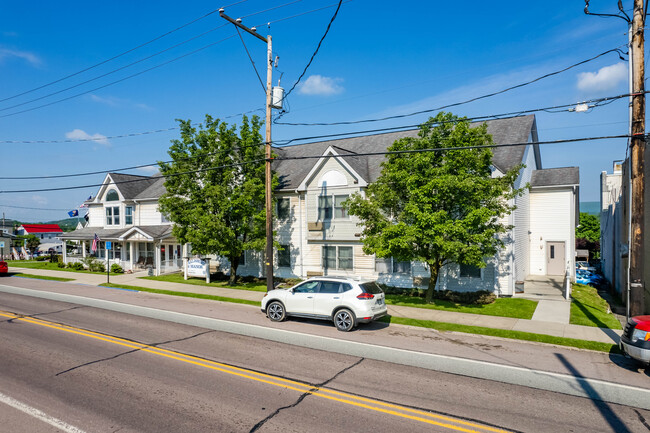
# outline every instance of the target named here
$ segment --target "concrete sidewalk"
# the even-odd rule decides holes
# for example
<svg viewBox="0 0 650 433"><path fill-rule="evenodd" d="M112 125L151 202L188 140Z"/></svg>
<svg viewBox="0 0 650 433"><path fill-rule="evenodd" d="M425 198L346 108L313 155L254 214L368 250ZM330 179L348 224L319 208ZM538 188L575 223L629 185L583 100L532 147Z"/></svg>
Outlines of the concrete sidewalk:
<svg viewBox="0 0 650 433"><path fill-rule="evenodd" d="M388 305L388 313L392 316L420 320L433 321L482 327L526 332L598 342L617 344L623 330L574 325L568 323L568 313L566 323L548 320L531 320L453 312L421 308ZM233 289L157 281L139 278L147 275L144 273L110 275L110 283L136 286L154 289L203 294L256 301L261 301L265 293L238 289ZM9 271L37 275L70 278L76 283L100 286L106 283L106 275L12 267ZM540 302L537 309L546 307ZM548 317L549 313L537 317L539 318ZM564 301L568 308L570 302Z"/></svg>

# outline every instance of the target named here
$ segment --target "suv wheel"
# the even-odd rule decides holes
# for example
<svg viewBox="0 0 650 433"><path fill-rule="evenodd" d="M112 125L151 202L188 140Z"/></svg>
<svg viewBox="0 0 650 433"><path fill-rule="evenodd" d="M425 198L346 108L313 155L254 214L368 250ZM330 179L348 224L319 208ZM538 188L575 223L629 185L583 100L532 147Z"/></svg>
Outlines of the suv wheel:
<svg viewBox="0 0 650 433"><path fill-rule="evenodd" d="M271 321L282 322L286 317L286 313L284 307L282 303L278 301L272 301L267 307L267 316Z"/></svg>
<svg viewBox="0 0 650 433"><path fill-rule="evenodd" d="M339 331L347 332L353 329L355 324L355 319L354 315L351 310L345 309L339 309L335 314L333 320L336 327Z"/></svg>

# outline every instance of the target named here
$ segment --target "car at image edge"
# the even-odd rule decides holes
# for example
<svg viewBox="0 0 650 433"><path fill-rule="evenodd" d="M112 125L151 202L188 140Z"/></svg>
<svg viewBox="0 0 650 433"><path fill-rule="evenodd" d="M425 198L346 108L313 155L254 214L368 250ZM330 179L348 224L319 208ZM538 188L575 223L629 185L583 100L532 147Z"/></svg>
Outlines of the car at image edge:
<svg viewBox="0 0 650 433"><path fill-rule="evenodd" d="M631 317L626 324L624 331L619 343L621 349L623 353L647 366L650 365L650 315L639 316Z"/></svg>
<svg viewBox="0 0 650 433"><path fill-rule="evenodd" d="M0 260L0 274L7 274L8 272L8 266L7 262L3 261Z"/></svg>
<svg viewBox="0 0 650 433"><path fill-rule="evenodd" d="M360 323L367 323L387 314L384 291L372 280L358 280L347 277L313 277L288 289L276 289L266 293L262 301L261 310L273 321L282 321L288 316L311 318L332 321L338 330L346 332L351 330Z"/></svg>

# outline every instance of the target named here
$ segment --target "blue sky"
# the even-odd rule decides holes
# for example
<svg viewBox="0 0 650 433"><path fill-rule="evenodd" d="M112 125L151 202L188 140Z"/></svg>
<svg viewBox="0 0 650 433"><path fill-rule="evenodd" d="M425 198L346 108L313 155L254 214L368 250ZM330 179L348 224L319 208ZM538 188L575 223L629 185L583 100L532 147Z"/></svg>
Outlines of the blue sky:
<svg viewBox="0 0 650 433"><path fill-rule="evenodd" d="M281 120L288 122L336 122L396 115L440 106L499 90L563 68L616 47L626 50L627 30L625 21L584 15L582 1L513 2L396 2L354 0L346 1L305 78L288 99L290 110ZM232 25L214 13L179 30L92 69L30 93L0 102L1 177L58 175L114 169L166 160L170 140L178 137L178 130L141 134L175 127L178 118L199 122L208 114L238 124L241 113L258 109L263 116L264 94L243 46ZM0 20L0 100L26 92L85 69L156 38L225 5L206 1L183 3L164 1L130 2L10 2L4 5ZM335 4L336 0L247 0L226 8L227 14L272 35L274 52L280 57L273 84L282 75L282 86L289 89L305 67L336 7L290 17ZM451 109L455 114L472 117L568 104L627 92L627 63L609 53L589 63L514 91ZM612 161L625 158L625 138L541 146L543 167L580 166L581 201L599 201L599 172L612 170ZM536 112L540 141L624 134L629 130L626 98L586 112ZM0 194L0 211L10 218L33 222L63 218L99 188L89 187L68 191ZM422 115L384 122L349 126L273 126L273 140L418 124L429 116ZM0 191L101 184L103 175L56 179L0 180ZM259 40L242 34L264 81L266 46ZM616 13L616 2L592 1L590 8L593 12ZM100 139L67 143L28 143L83 138ZM152 174L150 169L132 170L132 174ZM624 7L632 8L631 0L624 1Z"/></svg>

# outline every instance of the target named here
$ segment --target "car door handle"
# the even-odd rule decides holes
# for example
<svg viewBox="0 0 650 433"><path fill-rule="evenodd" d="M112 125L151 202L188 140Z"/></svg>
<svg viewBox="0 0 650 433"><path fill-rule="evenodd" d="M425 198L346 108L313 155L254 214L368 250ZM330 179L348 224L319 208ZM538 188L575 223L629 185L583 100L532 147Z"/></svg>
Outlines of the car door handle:
<svg viewBox="0 0 650 433"><path fill-rule="evenodd" d="M340 299L340 297L335 297L332 299Z"/></svg>
<svg viewBox="0 0 650 433"><path fill-rule="evenodd" d="M306 298L310 299L314 297L313 296L309 296Z"/></svg>

